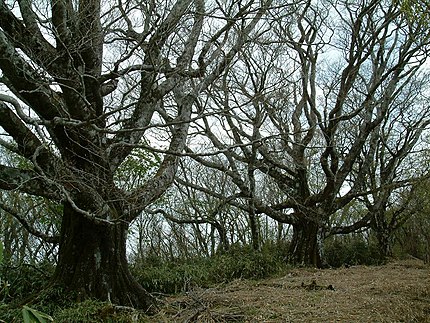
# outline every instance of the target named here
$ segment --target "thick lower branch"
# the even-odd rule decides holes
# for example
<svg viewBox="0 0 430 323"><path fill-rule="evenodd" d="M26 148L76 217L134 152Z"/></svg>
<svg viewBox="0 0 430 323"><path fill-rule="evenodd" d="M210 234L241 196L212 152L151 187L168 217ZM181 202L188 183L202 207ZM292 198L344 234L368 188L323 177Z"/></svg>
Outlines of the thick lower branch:
<svg viewBox="0 0 430 323"><path fill-rule="evenodd" d="M7 190L15 190L37 196L45 197L50 199L59 201L61 198L57 189L57 187L50 184L41 176L35 172L30 170L25 170L7 166L0 164L0 189Z"/></svg>

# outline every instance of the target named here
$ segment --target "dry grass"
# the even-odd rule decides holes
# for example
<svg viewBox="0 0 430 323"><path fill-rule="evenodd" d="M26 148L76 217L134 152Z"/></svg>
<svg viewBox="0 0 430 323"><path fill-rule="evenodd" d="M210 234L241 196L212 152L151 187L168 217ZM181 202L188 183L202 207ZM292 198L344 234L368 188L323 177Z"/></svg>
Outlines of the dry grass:
<svg viewBox="0 0 430 323"><path fill-rule="evenodd" d="M165 299L165 305L157 316L151 318L150 322L430 322L430 267L417 260L394 261L384 266L356 266L348 268L319 270L315 269L294 269L282 277L258 281L237 280L227 285L209 289L195 289L185 295ZM330 289L331 284L334 290Z"/></svg>

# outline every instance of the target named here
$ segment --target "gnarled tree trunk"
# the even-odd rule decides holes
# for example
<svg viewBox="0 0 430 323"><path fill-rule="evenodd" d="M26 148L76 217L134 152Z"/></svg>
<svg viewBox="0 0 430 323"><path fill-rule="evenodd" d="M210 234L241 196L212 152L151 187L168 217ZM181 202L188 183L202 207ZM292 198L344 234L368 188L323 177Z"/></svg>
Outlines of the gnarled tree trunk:
<svg viewBox="0 0 430 323"><path fill-rule="evenodd" d="M378 243L378 249L381 259L384 259L392 256L393 254L392 248L393 242L392 234L388 231L380 230L381 231L376 231L376 235Z"/></svg>
<svg viewBox="0 0 430 323"><path fill-rule="evenodd" d="M317 223L308 220L304 220L297 224L293 225L293 235L290 246L289 251L289 255L288 259L290 263L301 265L310 266L321 267L322 265L321 257L319 248L318 239L319 227Z"/></svg>
<svg viewBox="0 0 430 323"><path fill-rule="evenodd" d="M96 224L73 210L67 203L64 208L58 263L53 279L55 283L59 284L67 289L76 293L80 299L94 298L132 307L144 309L149 312L154 312L156 308L155 300L136 280L130 273L126 257L126 242L128 223L122 222L115 224Z"/></svg>

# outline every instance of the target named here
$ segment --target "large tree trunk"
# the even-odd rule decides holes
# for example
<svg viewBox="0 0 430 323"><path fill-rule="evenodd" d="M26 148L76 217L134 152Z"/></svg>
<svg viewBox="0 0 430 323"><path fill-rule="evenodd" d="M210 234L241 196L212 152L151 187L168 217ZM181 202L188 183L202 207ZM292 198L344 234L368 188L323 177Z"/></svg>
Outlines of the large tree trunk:
<svg viewBox="0 0 430 323"><path fill-rule="evenodd" d="M386 230L381 229L376 231L376 235L378 242L378 250L381 258L384 259L392 256L393 254L392 247L393 243L392 234L387 230Z"/></svg>
<svg viewBox="0 0 430 323"><path fill-rule="evenodd" d="M299 224L293 225L293 235L290 246L289 251L289 255L288 260L292 263L298 265L321 267L322 263L321 258L318 241L319 226L315 222L309 221L303 221Z"/></svg>
<svg viewBox="0 0 430 323"><path fill-rule="evenodd" d="M155 299L134 279L129 270L126 257L126 240L128 224L123 222L113 225L98 225L83 217L69 206L65 204L62 226L58 263L54 276L54 282L63 286L68 290L77 293L77 297L83 299L92 297L104 301L109 301L113 303L142 309L153 313L156 309Z"/></svg>
<svg viewBox="0 0 430 323"><path fill-rule="evenodd" d="M393 234L393 230L387 222L386 215L386 207L381 205L375 207L376 209L373 214L373 220L371 224L376 236L378 243L378 249L381 260L392 256Z"/></svg>

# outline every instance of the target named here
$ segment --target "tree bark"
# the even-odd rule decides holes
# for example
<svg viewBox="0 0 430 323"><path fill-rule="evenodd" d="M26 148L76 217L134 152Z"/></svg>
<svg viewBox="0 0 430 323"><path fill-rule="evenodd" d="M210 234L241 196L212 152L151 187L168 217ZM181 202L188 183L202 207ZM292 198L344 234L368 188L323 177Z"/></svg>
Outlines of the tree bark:
<svg viewBox="0 0 430 323"><path fill-rule="evenodd" d="M378 230L377 232L376 230L376 235L378 243L378 249L381 259L384 259L393 255L392 248L392 236L388 230L386 231L382 230Z"/></svg>
<svg viewBox="0 0 430 323"><path fill-rule="evenodd" d="M318 268L322 267L322 263L321 256L318 243L318 237L319 227L317 223L310 221L305 220L297 224L293 225L293 235L290 246L289 251L288 261L296 265L313 266Z"/></svg>
<svg viewBox="0 0 430 323"><path fill-rule="evenodd" d="M53 278L53 282L62 286L68 291L76 293L76 297L80 299L92 298L117 304L141 309L153 314L156 310L155 298L144 289L130 273L126 257L126 242L128 223L122 221L117 224L107 225L95 224L91 221L83 217L66 204L64 210L60 242L58 263Z"/></svg>
<svg viewBox="0 0 430 323"><path fill-rule="evenodd" d="M386 212L386 203L379 203L373 206L374 209L372 215L371 227L375 234L377 239L379 255L381 259L384 259L392 256L392 250L394 227L387 221Z"/></svg>
<svg viewBox="0 0 430 323"><path fill-rule="evenodd" d="M249 223L251 234L251 243L253 250L260 250L261 244L259 223L257 218L254 212L250 214L249 215Z"/></svg>

